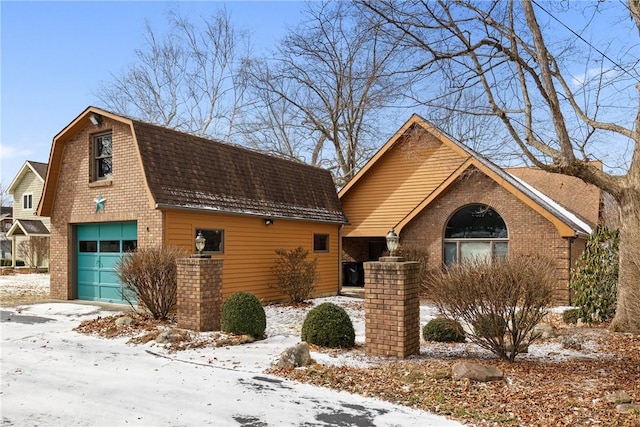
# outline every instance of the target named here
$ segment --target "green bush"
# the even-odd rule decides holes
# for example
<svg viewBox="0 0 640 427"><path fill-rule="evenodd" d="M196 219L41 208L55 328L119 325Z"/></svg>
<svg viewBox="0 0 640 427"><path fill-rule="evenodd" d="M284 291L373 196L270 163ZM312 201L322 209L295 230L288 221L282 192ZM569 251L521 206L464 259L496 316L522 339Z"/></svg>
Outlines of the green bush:
<svg viewBox="0 0 640 427"><path fill-rule="evenodd" d="M354 346L355 342L355 333L352 321L344 309L332 303L327 302L314 307L306 316L302 326L301 340L306 342L324 347L337 348L349 348Z"/></svg>
<svg viewBox="0 0 640 427"><path fill-rule="evenodd" d="M175 247L162 248L158 247L145 248L140 247L134 252L128 253L123 256L115 263L114 268L122 285L122 297L135 309L136 305L146 308L155 319L167 319L169 315L175 308L177 300L177 270L176 259L188 256L185 250Z"/></svg>
<svg viewBox="0 0 640 427"><path fill-rule="evenodd" d="M576 267L573 271L570 286L575 292L575 299L574 304L580 309L580 318L586 322L602 322L613 318L616 310L619 256L619 230L611 231L605 227L598 227L590 236L586 244L585 250L576 263Z"/></svg>
<svg viewBox="0 0 640 427"><path fill-rule="evenodd" d="M580 309L578 308L570 308L572 309L565 310L562 314L562 316L564 323L569 324L576 324L580 318L581 314L580 313Z"/></svg>
<svg viewBox="0 0 640 427"><path fill-rule="evenodd" d="M266 317L264 309L262 305L256 296L247 292L236 292L229 297L223 305L221 319L221 330L225 332L241 335L250 335L254 337L263 337L266 327Z"/></svg>
<svg viewBox="0 0 640 427"><path fill-rule="evenodd" d="M553 276L554 266L552 260L532 255L530 256L514 256L503 259L488 259L480 258L458 264L448 266L446 270L431 272L424 284L425 290L444 317L461 321L472 326L472 331L466 335L473 342L491 351L502 359L511 361L533 341L540 337L530 332L542 320L553 300L553 293L556 280Z"/></svg>
<svg viewBox="0 0 640 427"><path fill-rule="evenodd" d="M306 258L309 256L309 251L300 246L290 251L280 248L275 251L278 256L272 269L277 279L277 285L284 294L288 295L292 302L301 302L309 298L315 287L317 276L316 270L317 264L317 258L310 260Z"/></svg>
<svg viewBox="0 0 640 427"><path fill-rule="evenodd" d="M465 342L465 333L460 323L455 320L443 318L434 318L427 323L423 328L422 334L425 341L448 342Z"/></svg>

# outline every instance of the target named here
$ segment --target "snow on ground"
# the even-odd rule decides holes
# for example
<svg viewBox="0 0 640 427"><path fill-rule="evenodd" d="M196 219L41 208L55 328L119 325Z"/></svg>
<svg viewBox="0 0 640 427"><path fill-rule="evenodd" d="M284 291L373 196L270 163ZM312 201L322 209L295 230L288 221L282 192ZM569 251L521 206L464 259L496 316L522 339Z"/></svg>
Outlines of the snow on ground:
<svg viewBox="0 0 640 427"><path fill-rule="evenodd" d="M461 426L458 422L428 413L379 400L295 382L263 373L283 350L299 341L299 328L305 312L282 306L266 306L269 327L267 339L244 345L200 349L169 353L159 344L127 345L128 338L104 339L72 331L81 321L112 314L114 307L80 302L47 302L2 308L1 334L2 338L0 408L3 426L43 425L52 426L137 426L331 426ZM0 290L19 287L18 281L29 281L25 276L0 276ZM44 277L33 276L29 286L45 282ZM360 331L364 329L364 318L353 319ZM341 297L332 300L346 303L348 308L353 300ZM314 353L317 360L331 357Z"/></svg>
<svg viewBox="0 0 640 427"><path fill-rule="evenodd" d="M377 400L293 382L263 373L276 361L283 350L299 342L301 324L310 307L282 305L266 305L267 322L266 339L237 346L197 348L173 353L153 341L143 345L126 344L129 338L104 339L80 334L73 330L81 321L111 314L124 306L102 305L75 301L71 302L31 304L2 308L1 332L2 336L0 410L3 425L200 425L309 426L342 425L408 426L413 425L450 426L461 424L432 414ZM492 359L490 352L472 344L439 344L422 342L420 355L411 360L435 357L476 357ZM375 363L384 363L385 359L366 357L360 345L356 351L312 352L312 357L320 364L351 365L365 367ZM533 345L523 359L564 360L571 357L589 357L589 346L584 346L582 352L565 349L557 339ZM329 300L344 307L352 319L356 333L356 343L364 344L364 305L361 299L340 296L314 300L315 305ZM48 287L48 275L0 276L0 292L24 288L41 290ZM421 325L436 316L437 310L424 304L421 308Z"/></svg>

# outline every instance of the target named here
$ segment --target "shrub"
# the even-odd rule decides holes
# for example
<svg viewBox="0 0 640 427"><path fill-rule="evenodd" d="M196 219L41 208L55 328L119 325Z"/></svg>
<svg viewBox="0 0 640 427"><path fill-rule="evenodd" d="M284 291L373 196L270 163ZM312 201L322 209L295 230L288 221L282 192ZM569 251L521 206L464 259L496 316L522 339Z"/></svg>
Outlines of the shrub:
<svg viewBox="0 0 640 427"><path fill-rule="evenodd" d="M565 310L562 314L562 316L564 323L569 324L576 324L580 318L580 309L578 308L570 308L572 309Z"/></svg>
<svg viewBox="0 0 640 427"><path fill-rule="evenodd" d="M504 259L476 259L460 264L452 265L444 271L431 272L423 285L437 307L444 317L451 319L458 319L472 326L474 331L467 335L471 341L491 351L502 359L511 361L537 337L531 334L532 329L542 320L552 302L554 278L551 274L554 270L552 261L538 256L515 256Z"/></svg>
<svg viewBox="0 0 640 427"><path fill-rule="evenodd" d="M176 258L188 256L185 251L177 247L155 248L139 248L134 252L126 254L117 261L114 268L122 284L122 296L135 310L135 303L147 309L155 319L166 319L175 307L177 300L177 273Z"/></svg>
<svg viewBox="0 0 640 427"><path fill-rule="evenodd" d="M225 332L241 335L250 335L254 337L263 337L266 327L266 317L264 309L262 305L256 296L247 292L236 292L229 297L223 305L221 319L221 330Z"/></svg>
<svg viewBox="0 0 640 427"><path fill-rule="evenodd" d="M317 266L317 257L312 260L306 259L309 255L309 251L300 246L290 251L280 248L275 251L278 256L272 270L277 279L277 285L282 292L288 296L292 302L301 302L309 298L314 289L317 278L316 268Z"/></svg>
<svg viewBox="0 0 640 427"><path fill-rule="evenodd" d="M425 341L448 342L465 342L465 333L460 323L454 320L445 318L434 318L427 323L423 328L422 334Z"/></svg>
<svg viewBox="0 0 640 427"><path fill-rule="evenodd" d="M472 324L474 333L477 336L485 338L504 336L507 329L507 323L502 316L495 314L479 314Z"/></svg>
<svg viewBox="0 0 640 427"><path fill-rule="evenodd" d="M355 342L355 333L352 322L345 310L335 304L327 302L319 305L310 310L303 323L302 327L301 340L309 343L325 347L338 348L349 348L354 346Z"/></svg>
<svg viewBox="0 0 640 427"><path fill-rule="evenodd" d="M611 231L605 227L598 227L590 236L586 244L585 250L576 263L576 267L573 271L570 285L575 292L575 305L579 307L580 318L586 322L600 322L608 320L614 317L616 308L619 258L619 231Z"/></svg>

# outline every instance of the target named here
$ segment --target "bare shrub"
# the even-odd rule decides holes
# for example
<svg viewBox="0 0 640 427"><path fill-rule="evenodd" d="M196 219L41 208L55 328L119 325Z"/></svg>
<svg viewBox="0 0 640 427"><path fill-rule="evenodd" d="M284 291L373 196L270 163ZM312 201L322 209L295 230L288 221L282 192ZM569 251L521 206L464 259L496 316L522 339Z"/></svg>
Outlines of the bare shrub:
<svg viewBox="0 0 640 427"><path fill-rule="evenodd" d="M25 264L35 271L48 258L49 250L49 237L36 236L32 236L25 240L20 242L17 246L17 255L25 261Z"/></svg>
<svg viewBox="0 0 640 427"><path fill-rule="evenodd" d="M278 256L272 269L273 273L276 275L278 288L291 299L292 302L301 302L309 298L315 287L317 276L317 257L311 260L307 259L309 255L309 251L300 246L292 250L287 250L280 248L275 251Z"/></svg>
<svg viewBox="0 0 640 427"><path fill-rule="evenodd" d="M420 266L419 273L420 283L423 283L427 278L429 273L428 260L428 251L422 247L415 245L408 245L400 244L398 250L398 256L404 257L408 261L419 262Z"/></svg>
<svg viewBox="0 0 640 427"><path fill-rule="evenodd" d="M423 285L442 315L447 318L461 321L469 325L471 330L468 336L471 341L491 351L504 360L513 361L536 337L531 334L532 329L542 320L552 302L554 279L552 275L553 265L550 260L536 256L515 256L501 260L477 259L460 264L453 265L444 271L431 272Z"/></svg>
<svg viewBox="0 0 640 427"><path fill-rule="evenodd" d="M138 248L136 252L127 253L115 264L114 268L122 284L123 299L129 303L134 310L136 304L147 309L155 319L166 319L177 303L177 272L176 259L188 256L185 250L175 247L166 248Z"/></svg>

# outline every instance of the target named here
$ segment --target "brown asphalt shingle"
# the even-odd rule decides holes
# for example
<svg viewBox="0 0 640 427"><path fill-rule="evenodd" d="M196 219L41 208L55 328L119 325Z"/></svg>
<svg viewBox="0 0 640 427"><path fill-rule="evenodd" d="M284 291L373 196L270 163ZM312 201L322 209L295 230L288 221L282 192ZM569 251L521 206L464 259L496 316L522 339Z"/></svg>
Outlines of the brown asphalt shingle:
<svg viewBox="0 0 640 427"><path fill-rule="evenodd" d="M243 214L279 217L338 223L346 223L331 175L328 171L298 162L271 156L243 148L134 120L134 129L150 191L159 207L180 207Z"/></svg>
<svg viewBox="0 0 640 427"><path fill-rule="evenodd" d="M46 178L48 165L47 163L43 163L34 161L28 161L28 162L38 174L41 178L45 179Z"/></svg>

